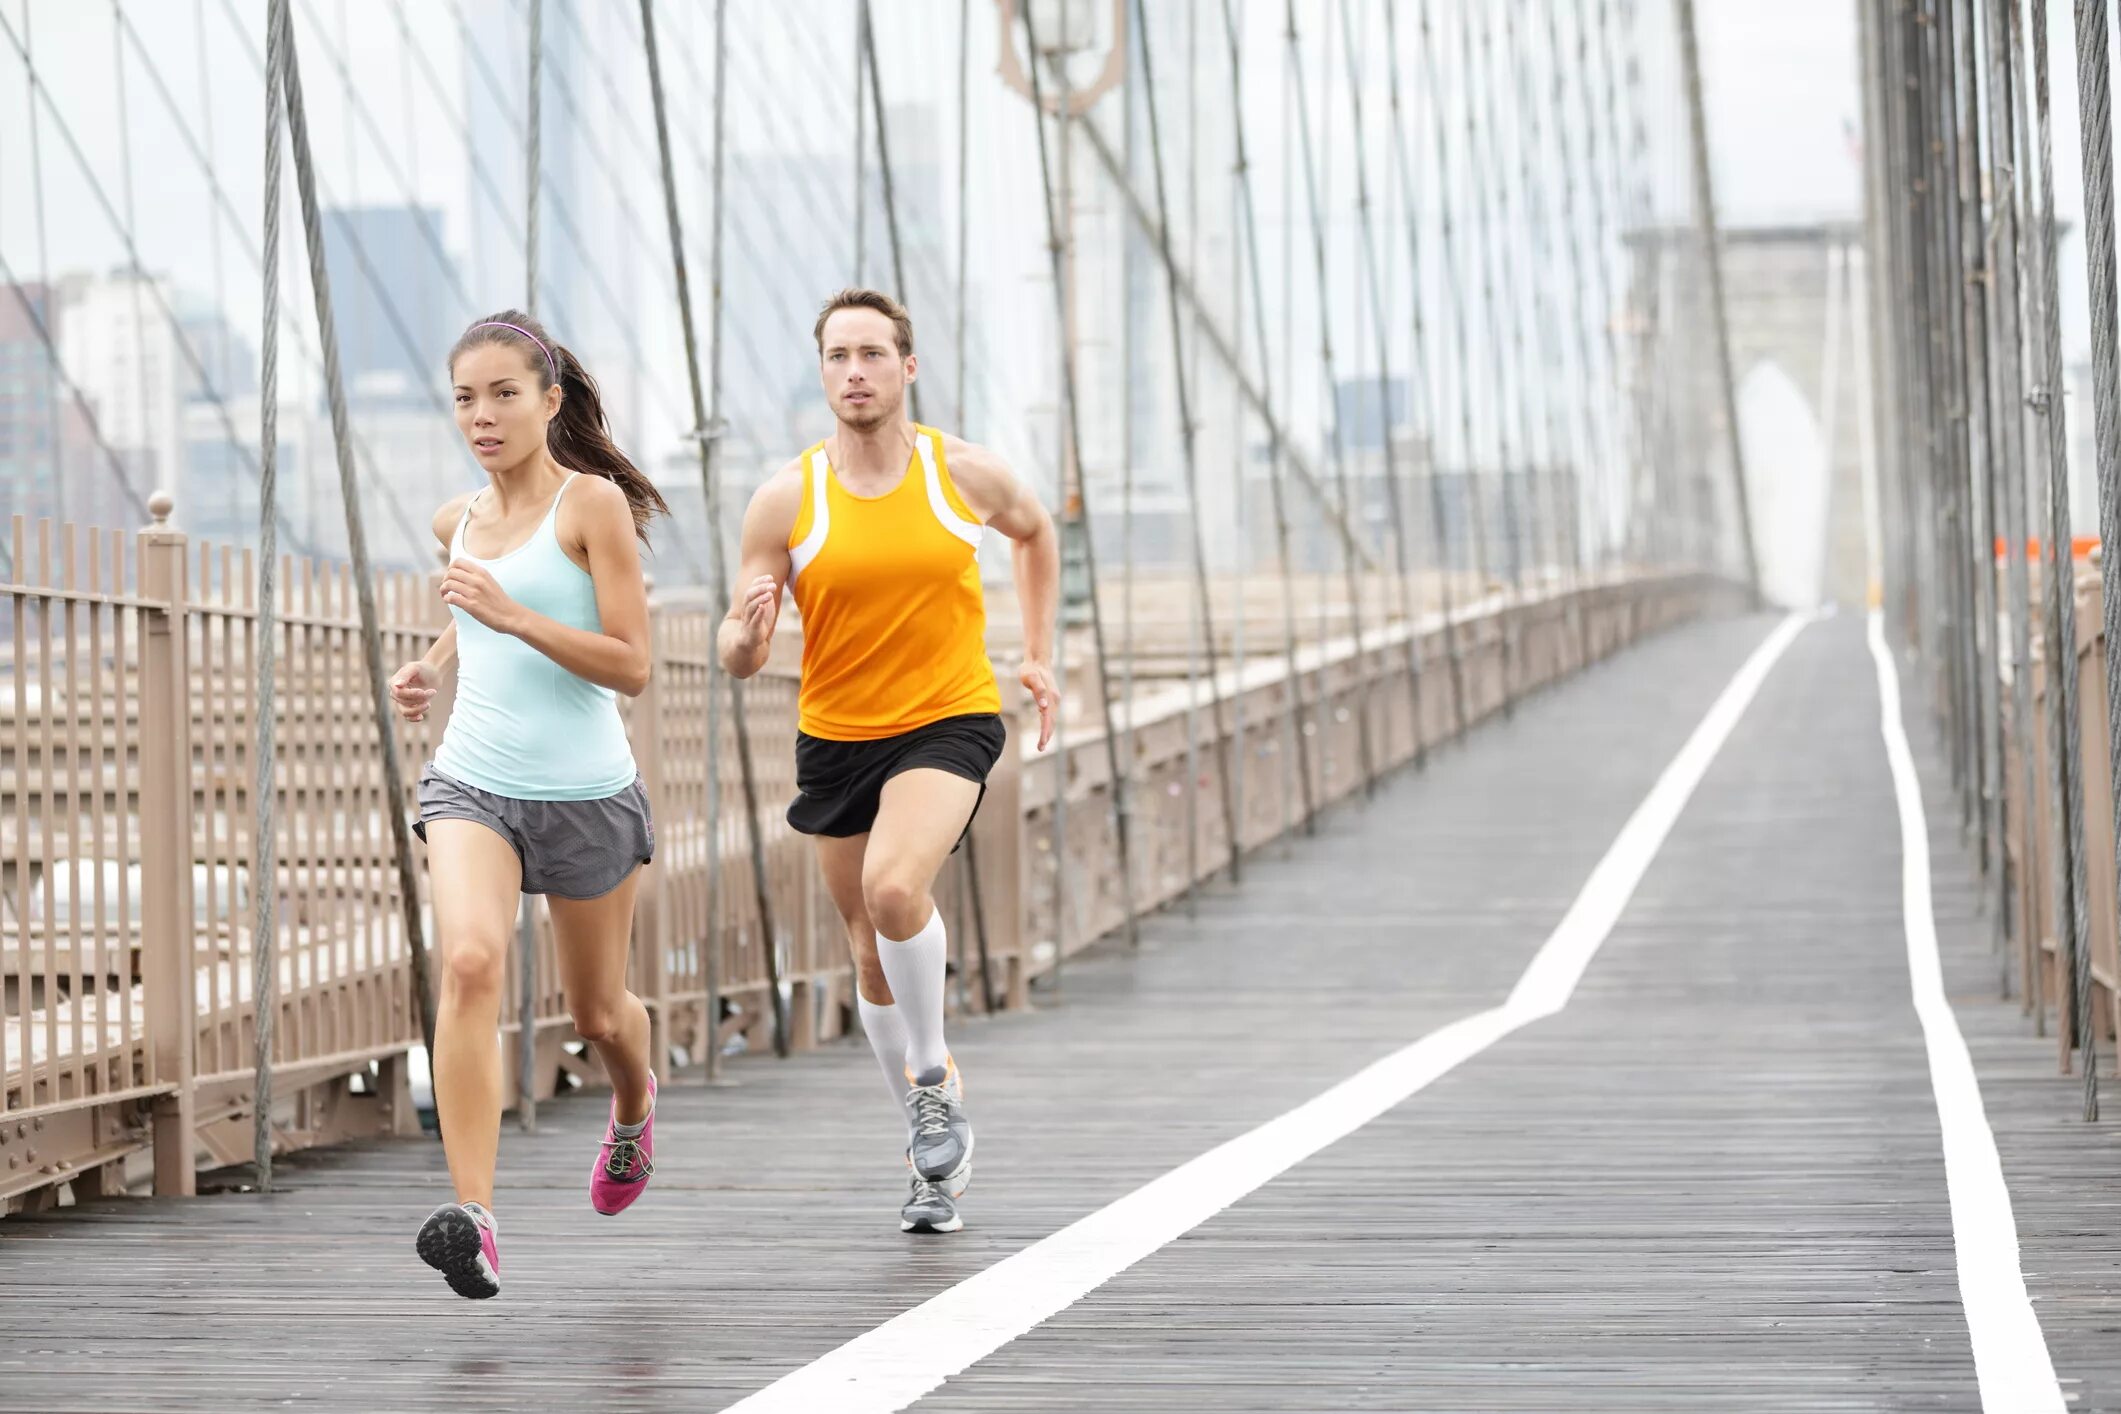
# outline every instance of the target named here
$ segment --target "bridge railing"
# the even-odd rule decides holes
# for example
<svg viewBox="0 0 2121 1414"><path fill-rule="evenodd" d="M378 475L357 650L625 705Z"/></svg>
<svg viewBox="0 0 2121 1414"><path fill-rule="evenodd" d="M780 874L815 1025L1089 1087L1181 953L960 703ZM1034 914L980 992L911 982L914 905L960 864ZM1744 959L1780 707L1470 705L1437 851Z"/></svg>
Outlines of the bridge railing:
<svg viewBox="0 0 2121 1414"><path fill-rule="evenodd" d="M2005 731L2006 753L2000 762L2006 808L2003 854L2008 901L2010 950L2001 960L2006 984L2041 1031L2056 1038L2059 1070L2070 1073L2079 1037L2077 995L2070 944L2063 936L2057 874L2055 746L2050 718L2055 673L2036 634L2031 676L2031 760L2020 763L2016 730ZM2092 1029L2110 1058L2121 1027L2121 909L2117 909L2105 634L2102 583L2096 562L2076 563L2074 575L2077 639L2069 668L2076 676L2082 825ZM2013 724L2015 709L2007 662L2000 697L2007 727Z"/></svg>
<svg viewBox="0 0 2121 1414"><path fill-rule="evenodd" d="M0 585L0 778L1 1208L122 1190L150 1160L157 1191L192 1192L198 1175L251 1157L255 1020L253 918L258 632L255 561L247 551L196 544L163 520L135 535L16 522L11 527L15 583ZM1133 762L1134 908L1166 905L1225 860L1217 741L1228 740L1244 847L1260 845L1303 819L1296 751L1307 755L1317 809L1360 788L1363 722L1380 771L1457 731L1447 666L1450 634L1460 653L1469 720L1675 619L1736 602L1727 586L1702 576L1634 576L1465 607L1449 628L1433 614L1413 628L1426 667L1418 733L1405 669L1406 621L1373 625L1366 637L1299 643L1293 683L1282 652L1259 652L1212 683L1140 677L1123 743ZM413 784L448 717L447 691L425 724L397 724L402 780L384 780L351 581L343 569L283 561L275 696L276 1136L287 1150L418 1127L411 1082L418 1030L388 814L414 810ZM658 603L652 685L624 711L657 819L657 863L643 882L630 981L651 1006L659 1067L771 1044L774 989L759 915L729 712L712 756L705 738L715 613ZM1124 922L1101 727L1079 702L1096 687L1075 644L1068 751L1035 754L1021 714L966 851L953 858L936 890L953 936L957 1007L1020 1006L1033 980ZM793 787L794 654L783 652L744 686L764 869L791 1044L808 1047L849 1029L854 1000L846 947L808 846L783 819ZM519 996L503 1002L511 1105L520 1045L534 1046L536 1095L602 1080L568 1020L544 909L535 908L532 1035L521 1036ZM423 652L446 619L430 575L383 574L375 584L387 668ZM719 762L720 820L707 837L708 761ZM1052 823L1066 769L1066 868Z"/></svg>

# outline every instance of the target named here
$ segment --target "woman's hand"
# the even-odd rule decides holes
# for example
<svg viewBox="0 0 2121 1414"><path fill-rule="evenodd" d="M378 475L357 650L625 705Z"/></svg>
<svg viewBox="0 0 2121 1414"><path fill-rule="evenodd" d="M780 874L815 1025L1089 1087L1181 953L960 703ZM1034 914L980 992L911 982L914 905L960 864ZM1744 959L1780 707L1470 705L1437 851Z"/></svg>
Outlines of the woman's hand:
<svg viewBox="0 0 2121 1414"><path fill-rule="evenodd" d="M440 685L440 672L423 658L408 663L399 669L390 681L390 694L398 713L407 722L423 722Z"/></svg>
<svg viewBox="0 0 2121 1414"><path fill-rule="evenodd" d="M497 632L513 634L522 611L519 605L507 595L484 567L462 559L451 562L441 581L440 591L445 603L463 610L480 623Z"/></svg>

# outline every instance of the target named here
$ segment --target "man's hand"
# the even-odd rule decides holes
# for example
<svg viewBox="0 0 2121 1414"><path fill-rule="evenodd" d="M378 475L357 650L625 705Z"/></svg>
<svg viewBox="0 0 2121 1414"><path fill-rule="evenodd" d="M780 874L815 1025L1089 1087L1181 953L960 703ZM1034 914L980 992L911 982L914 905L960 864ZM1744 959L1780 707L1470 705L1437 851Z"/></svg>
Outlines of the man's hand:
<svg viewBox="0 0 2121 1414"><path fill-rule="evenodd" d="M746 652L758 652L764 650L770 642L776 624L781 598L781 587L771 575L757 577L747 588L743 605L741 645Z"/></svg>
<svg viewBox="0 0 2121 1414"><path fill-rule="evenodd" d="M1043 752L1053 738L1060 696L1049 665L1041 660L1026 660L1020 669L1019 679L1031 696L1039 711L1040 723L1038 750Z"/></svg>
<svg viewBox="0 0 2121 1414"><path fill-rule="evenodd" d="M497 632L514 633L513 625L521 611L519 605L507 595L484 567L462 559L451 562L440 584L441 597L451 606L465 610L474 619Z"/></svg>
<svg viewBox="0 0 2121 1414"><path fill-rule="evenodd" d="M390 681L390 694L398 712L408 722L419 722L424 720L440 684L440 673L425 659L409 662L399 669Z"/></svg>

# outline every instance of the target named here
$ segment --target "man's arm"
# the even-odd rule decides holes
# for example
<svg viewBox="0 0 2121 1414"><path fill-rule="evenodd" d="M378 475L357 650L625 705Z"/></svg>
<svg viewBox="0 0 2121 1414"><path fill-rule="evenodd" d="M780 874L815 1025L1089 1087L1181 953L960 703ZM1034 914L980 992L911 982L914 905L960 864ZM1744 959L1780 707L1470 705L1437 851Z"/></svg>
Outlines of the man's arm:
<svg viewBox="0 0 2121 1414"><path fill-rule="evenodd" d="M802 500L802 471L800 459L784 466L758 488L747 507L740 537L740 558L731 607L717 631L717 654L722 667L733 677L746 680L762 669L769 658L783 590L793 573L789 545Z"/></svg>
<svg viewBox="0 0 2121 1414"><path fill-rule="evenodd" d="M1024 660L1018 676L1040 711L1039 750L1044 750L1053 736L1059 693L1051 669L1059 592L1060 554L1058 531L1048 511L1030 488L991 450L952 438L945 442L945 456L952 481L970 510L1011 540L1013 572L1023 621Z"/></svg>

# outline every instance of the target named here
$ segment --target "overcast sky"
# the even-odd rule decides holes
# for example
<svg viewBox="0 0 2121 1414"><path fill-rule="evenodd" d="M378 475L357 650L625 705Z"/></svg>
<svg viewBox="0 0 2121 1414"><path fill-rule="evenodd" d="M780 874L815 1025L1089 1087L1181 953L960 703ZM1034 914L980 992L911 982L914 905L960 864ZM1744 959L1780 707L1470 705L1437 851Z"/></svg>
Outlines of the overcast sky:
<svg viewBox="0 0 2121 1414"><path fill-rule="evenodd" d="M126 0L131 35L115 29L109 7L66 0L0 0L13 40L29 42L66 132L42 109L33 171L24 67L11 43L0 45L0 254L19 277L126 261L115 227L130 216L144 261L196 300L220 301L239 329L256 329L259 304L253 261L261 184L261 0ZM398 203L408 190L444 211L445 239L476 307L507 302L521 292L520 231L494 248L475 248L475 212L521 190L522 140L508 131L463 132L476 63L520 84L524 0L294 0L313 140L326 203ZM1718 203L1730 225L1856 217L1860 180L1851 136L1860 122L1853 0L1698 0ZM575 0L546 7L547 45L581 49L571 106L587 116L599 172L581 178L575 220L605 286L629 291L581 343L633 343L636 414L671 436L688 425L633 0ZM1000 80L996 4L971 0L969 258L978 389L998 421L1052 399L1052 369L1010 342L1049 311L1036 150L1026 104ZM852 0L731 0L729 145L737 153L801 152L853 166ZM1174 187L1183 191L1183 142L1198 131L1205 253L1229 227L1228 74L1218 0L1150 0ZM1368 368L1371 350L1348 327L1363 311L1340 0L1300 0L1327 208L1333 305L1344 375ZM1268 269L1306 237L1301 176L1284 162L1291 137L1283 5L1242 2L1246 122ZM1658 215L1684 219L1689 199L1668 4L1661 0L1554 0L1564 45L1598 13L1635 18ZM936 103L942 132L897 139L954 146L959 5L952 0L889 0L876 6L888 97ZM657 10L688 223L705 229L705 141L711 133L709 4L667 2ZM1423 104L1416 18L1429 8L1443 46L1438 85L1449 112L1464 96L1455 38L1465 16L1519 24L1534 91L1548 79L1547 1L1483 10L1470 0L1397 0L1402 80L1417 123ZM800 191L732 189L741 238L729 255L729 279L754 279L788 236L847 221ZM2081 211L2069 7L2053 5L2057 206L2072 223ZM1382 0L1350 0L1371 123L1381 122L1389 89ZM801 379L808 328L745 331L748 352ZM2065 250L2066 346L2083 351L2081 245ZM1525 135L1511 93L1496 92L1482 134L1498 147ZM1381 211L1400 201L1390 154L1372 133L1371 177ZM1296 280L1291 341L1312 348L1316 297ZM1081 194L1084 220L1116 219L1117 202L1093 189ZM233 219L222 218L194 146L205 147ZM1288 394L1299 427L1318 390L1300 378ZM1432 221L1439 181L1417 151L1427 216ZM1199 54L1194 88L1182 89L1188 33ZM955 229L955 200L945 182L938 228ZM549 220L546 250L566 249ZM1542 161L1560 150L1547 130ZM292 269L290 300L306 299ZM282 257L299 268L298 241Z"/></svg>

